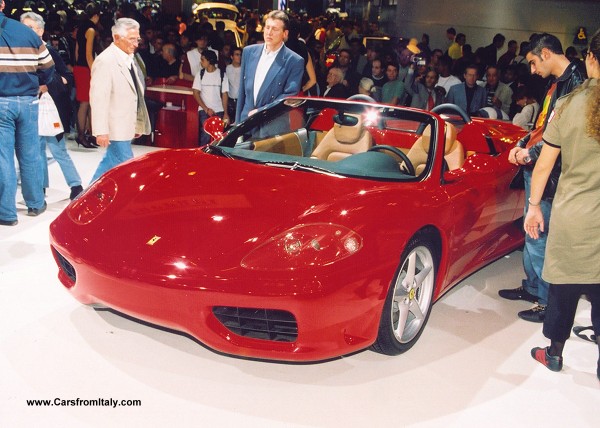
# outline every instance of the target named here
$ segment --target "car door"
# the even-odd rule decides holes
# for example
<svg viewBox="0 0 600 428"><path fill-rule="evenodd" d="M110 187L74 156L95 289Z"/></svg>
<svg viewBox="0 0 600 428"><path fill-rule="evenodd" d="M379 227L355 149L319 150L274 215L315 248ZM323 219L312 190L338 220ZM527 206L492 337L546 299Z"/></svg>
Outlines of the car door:
<svg viewBox="0 0 600 428"><path fill-rule="evenodd" d="M462 168L445 173L442 186L448 197L448 205L453 217L452 230L448 231L449 241L448 254L449 260L447 284L454 283L467 272L471 272L487 262L491 261L510 237L508 228L514 228L513 221L519 193L509 188L506 170L501 163L507 160L500 155L474 154L467 158Z"/></svg>

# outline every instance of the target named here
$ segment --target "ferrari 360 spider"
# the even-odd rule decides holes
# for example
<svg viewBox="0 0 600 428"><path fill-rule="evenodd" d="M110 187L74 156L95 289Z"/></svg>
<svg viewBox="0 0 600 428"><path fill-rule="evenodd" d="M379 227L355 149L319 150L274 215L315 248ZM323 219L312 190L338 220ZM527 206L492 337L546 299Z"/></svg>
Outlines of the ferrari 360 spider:
<svg viewBox="0 0 600 428"><path fill-rule="evenodd" d="M509 186L517 170L507 159L508 151L525 132L507 122L471 118L455 106L443 105L435 112L364 102L290 97L258 112L206 147L194 149L159 150L111 169L75 200L51 224L51 246L63 286L82 304L110 308L138 319L189 334L207 346L226 354L270 360L313 361L328 359L368 348L389 355L401 354L417 342L427 322L433 303L463 278L522 245L523 194Z"/></svg>

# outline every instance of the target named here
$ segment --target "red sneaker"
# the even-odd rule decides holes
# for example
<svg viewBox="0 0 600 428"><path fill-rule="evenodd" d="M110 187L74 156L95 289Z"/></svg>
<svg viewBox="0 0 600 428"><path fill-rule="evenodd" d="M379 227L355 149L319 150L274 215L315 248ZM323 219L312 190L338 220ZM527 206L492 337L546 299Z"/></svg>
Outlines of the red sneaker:
<svg viewBox="0 0 600 428"><path fill-rule="evenodd" d="M531 356L536 360L546 366L549 370L557 372L561 371L563 363L562 357L558 356L550 356L548 353L549 347L544 348L536 347L531 350Z"/></svg>

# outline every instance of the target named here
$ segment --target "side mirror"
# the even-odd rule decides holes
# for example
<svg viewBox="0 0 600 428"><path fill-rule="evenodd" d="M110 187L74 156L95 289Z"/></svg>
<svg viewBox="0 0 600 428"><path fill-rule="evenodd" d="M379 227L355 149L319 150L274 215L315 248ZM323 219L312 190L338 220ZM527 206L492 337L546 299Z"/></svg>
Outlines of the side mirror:
<svg viewBox="0 0 600 428"><path fill-rule="evenodd" d="M206 133L210 135L211 139L211 143L216 140L223 138L225 125L223 121L220 117L215 115L207 119L204 123L203 128Z"/></svg>

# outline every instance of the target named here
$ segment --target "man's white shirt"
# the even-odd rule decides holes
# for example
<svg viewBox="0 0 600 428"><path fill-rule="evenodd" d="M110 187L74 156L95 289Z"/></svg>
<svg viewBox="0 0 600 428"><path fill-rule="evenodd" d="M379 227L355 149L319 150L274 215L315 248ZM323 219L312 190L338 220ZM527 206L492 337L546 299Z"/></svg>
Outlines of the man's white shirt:
<svg viewBox="0 0 600 428"><path fill-rule="evenodd" d="M224 111L222 99L222 92L229 92L229 87L227 75L224 73L222 84L221 83L221 72L217 67L213 72L209 72L206 69L201 79L201 73L199 73L195 76L192 88L200 91L200 96L202 100L208 108L212 109L216 114ZM203 110L199 105L198 110Z"/></svg>
<svg viewBox="0 0 600 428"><path fill-rule="evenodd" d="M282 43L280 47L276 51L272 51L267 53L266 48L266 44L262 51L261 56L258 62L254 80L254 89L253 87L254 103L256 104L258 94L267 74L275 59L284 44Z"/></svg>

